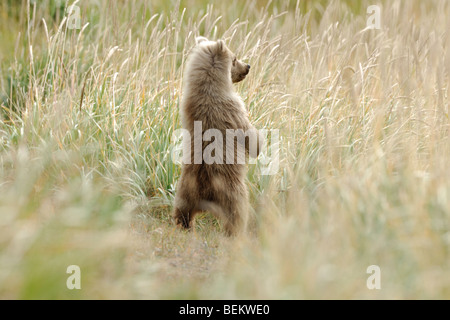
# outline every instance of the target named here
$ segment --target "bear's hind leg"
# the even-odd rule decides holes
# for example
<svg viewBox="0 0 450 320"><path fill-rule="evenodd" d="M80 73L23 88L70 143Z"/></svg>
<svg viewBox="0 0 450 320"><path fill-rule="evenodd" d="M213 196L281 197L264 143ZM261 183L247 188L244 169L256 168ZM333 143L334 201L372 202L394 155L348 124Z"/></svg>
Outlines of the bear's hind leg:
<svg viewBox="0 0 450 320"><path fill-rule="evenodd" d="M198 210L194 210L194 208L183 208L175 207L174 209L173 216L176 224L184 228L185 229L191 230L194 224L194 217L198 212Z"/></svg>
<svg viewBox="0 0 450 320"><path fill-rule="evenodd" d="M229 203L228 205L226 217L224 223L224 231L227 236L236 236L245 232L246 231L248 216L248 208L245 202L241 200L233 203Z"/></svg>

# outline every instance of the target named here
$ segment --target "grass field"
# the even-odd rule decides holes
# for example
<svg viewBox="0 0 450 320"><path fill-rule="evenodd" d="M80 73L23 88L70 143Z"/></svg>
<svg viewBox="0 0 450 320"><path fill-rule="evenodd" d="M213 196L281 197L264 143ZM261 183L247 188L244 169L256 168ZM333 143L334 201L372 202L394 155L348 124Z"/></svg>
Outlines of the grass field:
<svg viewBox="0 0 450 320"><path fill-rule="evenodd" d="M73 1L0 0L0 298L26 299L450 299L450 121L449 117L450 73L450 0L346 1L255 1L212 2L194 0L169 3L161 0L77 1L81 29L71 29L66 9ZM220 222L205 214L198 219L194 233L181 231L172 224L170 214L180 167L172 161L173 132L181 126L178 109L185 61L197 35L225 40L230 49L252 66L249 76L235 87L247 105L252 123L259 128L279 130L281 138L280 167L275 175L261 176L261 164L249 165L248 174L252 218L246 236L233 239L223 236ZM81 272L81 289L69 290L66 285L69 265L79 265ZM366 29L369 5L381 6L381 29ZM369 290L367 267L377 264L381 271L381 289Z"/></svg>

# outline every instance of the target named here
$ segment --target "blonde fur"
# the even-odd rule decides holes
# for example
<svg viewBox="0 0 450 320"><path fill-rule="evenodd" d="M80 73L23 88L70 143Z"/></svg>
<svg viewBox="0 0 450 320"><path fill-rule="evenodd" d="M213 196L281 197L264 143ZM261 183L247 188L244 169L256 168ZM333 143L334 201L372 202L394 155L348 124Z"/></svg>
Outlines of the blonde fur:
<svg viewBox="0 0 450 320"><path fill-rule="evenodd" d="M232 86L233 82L242 81L249 72L250 66L239 61L222 40L216 41L210 41L203 37L198 37L196 46L188 58L184 75L184 81L183 94L181 102L181 113L182 125L194 138L194 121L201 121L203 133L209 129L215 129L220 130L225 138L227 129L241 129L249 134L249 138L255 138L258 142L258 147L255 154L249 156L257 157L262 144L262 139L257 131L249 121L246 109L242 100ZM198 212L207 211L215 215L223 221L225 231L227 235L235 235L245 230L248 216L248 194L245 182L246 166L235 162L233 164L219 163L207 164L203 161L199 163L194 163L195 154L194 139L191 139L191 164L183 164L182 174L177 186L174 210L174 217L177 224L189 230L192 226L194 217ZM225 154L226 146L226 140L222 145L225 161L227 157L238 158L236 145L233 155ZM212 142L202 141L201 153ZM250 149L246 141L245 151L247 155Z"/></svg>

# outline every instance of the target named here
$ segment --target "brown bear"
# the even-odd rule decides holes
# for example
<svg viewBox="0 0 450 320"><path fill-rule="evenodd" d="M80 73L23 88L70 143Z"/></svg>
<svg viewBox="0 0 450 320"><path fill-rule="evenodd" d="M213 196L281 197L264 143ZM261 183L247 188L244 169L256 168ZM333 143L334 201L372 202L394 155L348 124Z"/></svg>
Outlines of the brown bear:
<svg viewBox="0 0 450 320"><path fill-rule="evenodd" d="M249 121L247 111L242 100L235 91L232 84L243 80L249 72L250 66L238 60L222 40L210 41L202 36L196 39L197 44L189 56L187 61L183 80L184 84L180 110L183 129L189 133L190 139L183 138L184 152L188 151L184 158L181 177L177 186L173 215L176 223L186 229L191 229L195 215L200 212L209 211L222 221L226 235L236 235L245 230L248 216L248 191L245 183L246 167L245 159L249 156L256 158L261 150L263 141L262 137Z"/></svg>

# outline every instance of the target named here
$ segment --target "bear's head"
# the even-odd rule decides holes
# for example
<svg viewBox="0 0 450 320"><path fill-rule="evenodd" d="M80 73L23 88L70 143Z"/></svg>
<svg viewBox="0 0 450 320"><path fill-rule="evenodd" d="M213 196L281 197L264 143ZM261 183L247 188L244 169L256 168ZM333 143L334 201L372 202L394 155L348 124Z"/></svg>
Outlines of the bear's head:
<svg viewBox="0 0 450 320"><path fill-rule="evenodd" d="M244 80L250 69L250 65L242 62L238 60L236 56L225 44L223 40L211 41L204 37L197 37L196 40L197 45L201 47L209 53L212 61L211 61L213 65L219 66L229 70L232 82L236 83Z"/></svg>

